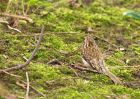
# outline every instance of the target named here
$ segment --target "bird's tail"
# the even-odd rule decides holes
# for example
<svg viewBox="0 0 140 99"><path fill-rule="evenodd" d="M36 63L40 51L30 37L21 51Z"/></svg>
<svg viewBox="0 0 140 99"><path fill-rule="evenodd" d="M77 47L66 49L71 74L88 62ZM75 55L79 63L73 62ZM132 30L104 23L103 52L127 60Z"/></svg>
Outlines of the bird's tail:
<svg viewBox="0 0 140 99"><path fill-rule="evenodd" d="M101 73L102 73L110 78L114 83L115 84L117 84L122 85L122 83L119 78L109 71L108 68L105 67L104 63L101 62L105 62L103 61L99 62L101 63L100 65L101 69Z"/></svg>
<svg viewBox="0 0 140 99"><path fill-rule="evenodd" d="M122 83L119 78L112 73L108 70L107 70L104 74L110 78L115 84L118 84L122 85Z"/></svg>

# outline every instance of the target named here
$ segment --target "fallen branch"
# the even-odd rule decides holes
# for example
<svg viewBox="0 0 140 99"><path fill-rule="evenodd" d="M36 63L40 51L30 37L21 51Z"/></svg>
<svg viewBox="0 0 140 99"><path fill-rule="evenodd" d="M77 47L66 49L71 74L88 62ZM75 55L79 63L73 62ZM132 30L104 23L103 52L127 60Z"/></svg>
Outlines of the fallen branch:
<svg viewBox="0 0 140 99"><path fill-rule="evenodd" d="M28 73L27 71L26 74L27 84L26 88L27 86L27 89L25 99L29 99L29 90L30 86Z"/></svg>
<svg viewBox="0 0 140 99"><path fill-rule="evenodd" d="M85 67L74 65L68 65L71 67L75 69L77 69L83 71L87 71L91 72L100 73L95 70L89 69Z"/></svg>
<svg viewBox="0 0 140 99"><path fill-rule="evenodd" d="M30 85L32 84L29 85L31 89L40 95L44 97L46 97L46 95L39 91L35 88L32 86ZM24 81L22 80L18 80L25 85L26 85L28 84ZM23 88L24 89L25 89L24 85L23 87L22 84L16 84L19 86Z"/></svg>
<svg viewBox="0 0 140 99"><path fill-rule="evenodd" d="M33 23L33 20L31 18L24 16L19 15L15 15L7 13L0 13L0 16L12 17L17 18L23 20L25 20L30 23Z"/></svg>
<svg viewBox="0 0 140 99"><path fill-rule="evenodd" d="M12 27L9 25L6 26L11 30L17 31L17 32L21 33L21 31L17 29Z"/></svg>
<svg viewBox="0 0 140 99"><path fill-rule="evenodd" d="M8 29L16 31L20 33L21 33L21 31L17 29L10 26L8 22L9 21L1 20L0 19L0 23L1 23L7 26L8 28Z"/></svg>
<svg viewBox="0 0 140 99"><path fill-rule="evenodd" d="M2 72L6 74L17 78L21 78L21 76L17 75L4 71Z"/></svg>
<svg viewBox="0 0 140 99"><path fill-rule="evenodd" d="M41 32L39 38L38 42L37 42L36 46L28 60L24 63L23 64L19 64L13 67L4 69L2 70L0 70L0 73L2 73L6 71L7 72L13 71L16 70L23 68L29 64L34 57L41 43L41 41L43 37L44 30L44 26L42 26Z"/></svg>
<svg viewBox="0 0 140 99"><path fill-rule="evenodd" d="M21 84L19 82L16 82L16 85L20 86L21 88L26 89L27 83L24 81L23 80L20 80L21 76L18 75L15 75L7 72L9 72L3 71L3 73L4 73L11 76L11 77L16 77L18 79L18 81L22 82L23 84ZM35 88L33 86L31 86L31 84L29 84L29 86L34 91L40 95L43 96L44 98L46 95L39 91ZM28 82L28 81L27 81ZM24 85L23 85L24 84Z"/></svg>
<svg viewBox="0 0 140 99"><path fill-rule="evenodd" d="M140 68L140 65L136 65L138 66L109 66L106 68Z"/></svg>
<svg viewBox="0 0 140 99"><path fill-rule="evenodd" d="M77 69L78 70L91 72L100 73L95 70L92 70L80 65L77 65L73 64L68 66L74 69ZM138 66L111 66L105 67L109 69L122 68L140 68L140 65L136 65Z"/></svg>
<svg viewBox="0 0 140 99"><path fill-rule="evenodd" d="M9 24L8 21L2 20L0 20L0 23L5 24Z"/></svg>
<svg viewBox="0 0 140 99"><path fill-rule="evenodd" d="M82 34L78 32L49 32L47 33L42 34L45 35L47 35L50 34L48 35L53 34ZM31 33L27 35L23 34L25 35L11 35L9 36L13 36L16 37L14 36L19 37L30 37L39 36L41 34L37 33Z"/></svg>
<svg viewBox="0 0 140 99"><path fill-rule="evenodd" d="M69 67L74 73L78 78L79 76L79 75L70 65Z"/></svg>

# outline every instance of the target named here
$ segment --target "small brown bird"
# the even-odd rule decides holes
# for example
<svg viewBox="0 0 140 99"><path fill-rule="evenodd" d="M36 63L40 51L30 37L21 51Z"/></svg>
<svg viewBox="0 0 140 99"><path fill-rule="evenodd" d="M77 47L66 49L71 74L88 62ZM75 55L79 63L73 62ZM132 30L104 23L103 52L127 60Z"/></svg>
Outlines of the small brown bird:
<svg viewBox="0 0 140 99"><path fill-rule="evenodd" d="M94 39L93 38L92 34L88 34L85 38L84 42L83 42L81 54L82 56L82 60L85 66L88 68L95 70L99 73L103 74L111 78L112 81L116 84L121 84L121 82L118 77L117 77L113 74L105 67L103 55L99 49L99 48L96 43Z"/></svg>

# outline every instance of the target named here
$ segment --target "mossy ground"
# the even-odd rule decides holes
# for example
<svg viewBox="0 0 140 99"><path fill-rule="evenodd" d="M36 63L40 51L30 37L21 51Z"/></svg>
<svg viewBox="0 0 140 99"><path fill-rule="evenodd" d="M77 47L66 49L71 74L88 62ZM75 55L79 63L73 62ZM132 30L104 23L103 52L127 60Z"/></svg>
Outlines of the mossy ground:
<svg viewBox="0 0 140 99"><path fill-rule="evenodd" d="M14 72L15 74L20 75L22 80L26 81L25 71L28 71L31 85L41 92L47 95L47 99L103 99L117 97L114 99L124 99L123 96L126 99L140 99L140 87L134 88L118 85L114 85L108 78L103 75L92 73L77 71L80 77L76 77L73 70L69 69L66 65L62 66L48 66L47 62L53 59L57 59L62 62L68 64L77 63L81 62L80 55L77 50L81 44L84 38L85 32L86 27L92 27L95 35L103 39L107 39L110 43L114 44L121 48L126 49L123 51L119 51L106 42L105 42L100 39L95 39L97 43L106 56L105 61L108 67L114 66L110 70L120 78L124 82L129 82L134 81L138 79L133 75L136 69L134 68L115 68L115 66L137 65L140 64L140 38L139 34L140 28L140 21L127 17L123 17L123 12L130 10L140 11L140 8L135 7L140 0L119 0L115 3L109 1L111 0L95 0L89 7L85 6L78 8L74 8L70 7L66 4L62 5L53 12L42 18L39 16L44 13L47 13L48 9L52 7L52 5L44 0L39 2L46 8L42 9L38 9L41 10L37 13L30 14L29 16L34 19L34 24L21 24L18 28L25 32L21 33L15 33L5 29L1 24L0 39L1 43L0 54L0 68L5 68L15 64L24 62L23 56L28 58L34 48L35 44L35 36L29 36L39 32L43 23L45 26L45 31L46 35L44 35L42 43L37 54L32 61L25 69ZM16 94L21 99L25 96L26 91L22 89L16 85L17 78L6 75L1 78L1 80L6 82L10 91L6 93ZM31 91L31 95L33 99L46 99L46 98L39 96L34 95ZM62 54L62 52L65 52L71 55ZM70 32L75 32L77 33L70 34ZM22 35L30 35L28 36L20 36ZM64 34L60 32L66 32ZM0 94L2 96L4 94Z"/></svg>

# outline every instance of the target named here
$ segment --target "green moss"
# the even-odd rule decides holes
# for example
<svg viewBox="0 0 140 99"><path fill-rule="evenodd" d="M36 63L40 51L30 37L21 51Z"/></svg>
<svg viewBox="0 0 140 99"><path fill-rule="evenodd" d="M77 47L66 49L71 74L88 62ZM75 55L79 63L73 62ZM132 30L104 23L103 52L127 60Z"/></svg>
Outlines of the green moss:
<svg viewBox="0 0 140 99"><path fill-rule="evenodd" d="M45 81L46 80L50 80L55 79L61 77L61 72L56 68L50 67L44 64L32 64L30 68L31 70L31 74L30 75L32 79L41 80Z"/></svg>
<svg viewBox="0 0 140 99"><path fill-rule="evenodd" d="M107 58L106 59L106 64L112 66L122 66L126 64L122 63L123 62L118 59L114 57L109 57Z"/></svg>
<svg viewBox="0 0 140 99"><path fill-rule="evenodd" d="M114 66L124 66L126 65L123 61L128 59L135 58L139 61L140 49L138 41L140 38L136 36L140 34L137 32L140 31L139 27L140 23L138 20L132 19L123 16L122 13L129 10L133 5L138 4L139 0L120 0L112 2L103 0L97 0L93 2L90 6L83 6L79 8L70 8L66 2L64 1L66 5L62 5L46 16L41 17L42 14L46 14L53 5L49 2L45 0L39 0L41 1L33 0L29 0L28 2L31 10L37 10L36 12L32 13L29 12L28 15L34 20L34 24L27 24L28 26L21 24L20 28L16 27L19 29L23 27L24 35L29 35L28 32L36 32L40 32L40 27L43 23L46 29L44 37L39 50L32 61L31 64L26 67L26 69L20 71L16 71L16 74L21 75L23 80L26 80L25 74L25 70L28 71L31 84L38 90L43 93L47 95L47 99L52 99L56 98L61 99L82 99L80 98L87 99L93 98L98 99L104 99L108 96L114 95L116 97L120 97L123 95L128 95L127 98L138 99L140 98L140 89L134 89L118 85L114 85L109 78L101 74L83 72L76 70L68 69L67 65L72 64L79 63L81 60L79 52L79 47L84 39L85 33L87 27L92 27L94 31L94 35L109 40L109 42L118 46L122 46L121 44L117 44L116 39L116 35L120 35L129 40L129 44L126 51L118 51L110 45L104 42L99 39L97 43L98 43L102 50L106 51L109 47L112 51L105 61L110 70L124 82L129 82L135 80L133 73L133 69L119 68ZM23 35L23 33L15 34L17 33L7 33L3 32L3 28L4 27L0 26L0 40L6 40L6 51L1 53L0 54L0 67L1 69L15 64L24 62L23 57L29 58L35 46L35 40L33 36L25 37L15 35ZM14 83L17 80L13 79L9 79L8 76L6 79L13 83L9 85L12 90L23 98L25 95L25 91L17 87ZM65 64L62 66L56 67L54 66L48 66L47 62L53 59L57 59ZM75 71L80 75L80 77L75 77ZM38 97L35 99L46 99L43 97ZM133 39L133 33L135 33L136 37ZM5 54L9 58L3 58ZM138 64L138 62L133 62L134 65ZM139 11L139 8L135 8L135 10ZM68 32L78 32L74 34ZM0 9L6 9L1 7L0 3ZM43 6L38 8L38 4L39 5ZM61 32L65 32L65 34L59 33ZM65 51L67 53L61 53Z"/></svg>
<svg viewBox="0 0 140 99"><path fill-rule="evenodd" d="M65 45L65 44L61 38L57 36L53 35L51 35L46 41L45 46L53 48L59 50L64 49Z"/></svg>
<svg viewBox="0 0 140 99"><path fill-rule="evenodd" d="M4 11L6 9L6 5L8 4L5 3L1 3L0 6L0 11Z"/></svg>
<svg viewBox="0 0 140 99"><path fill-rule="evenodd" d="M116 58L120 58L124 57L124 52L120 51L117 52L113 54L116 54L114 55Z"/></svg>
<svg viewBox="0 0 140 99"><path fill-rule="evenodd" d="M132 97L130 98L134 98L139 99L140 97L139 92L140 94L140 91L138 90L133 90L133 89L120 86L119 87L117 86L112 86L112 91L119 95L122 94L128 94Z"/></svg>
<svg viewBox="0 0 140 99"><path fill-rule="evenodd" d="M133 45L129 47L134 51L136 55L140 55L140 46L138 45Z"/></svg>
<svg viewBox="0 0 140 99"><path fill-rule="evenodd" d="M128 70L123 68L119 70L118 69L114 69L113 71L114 73L125 81L130 81L134 80L133 75L133 70Z"/></svg>
<svg viewBox="0 0 140 99"><path fill-rule="evenodd" d="M4 65L3 65L6 61L3 55L0 55L0 64L1 64L0 68L4 68L6 66Z"/></svg>

